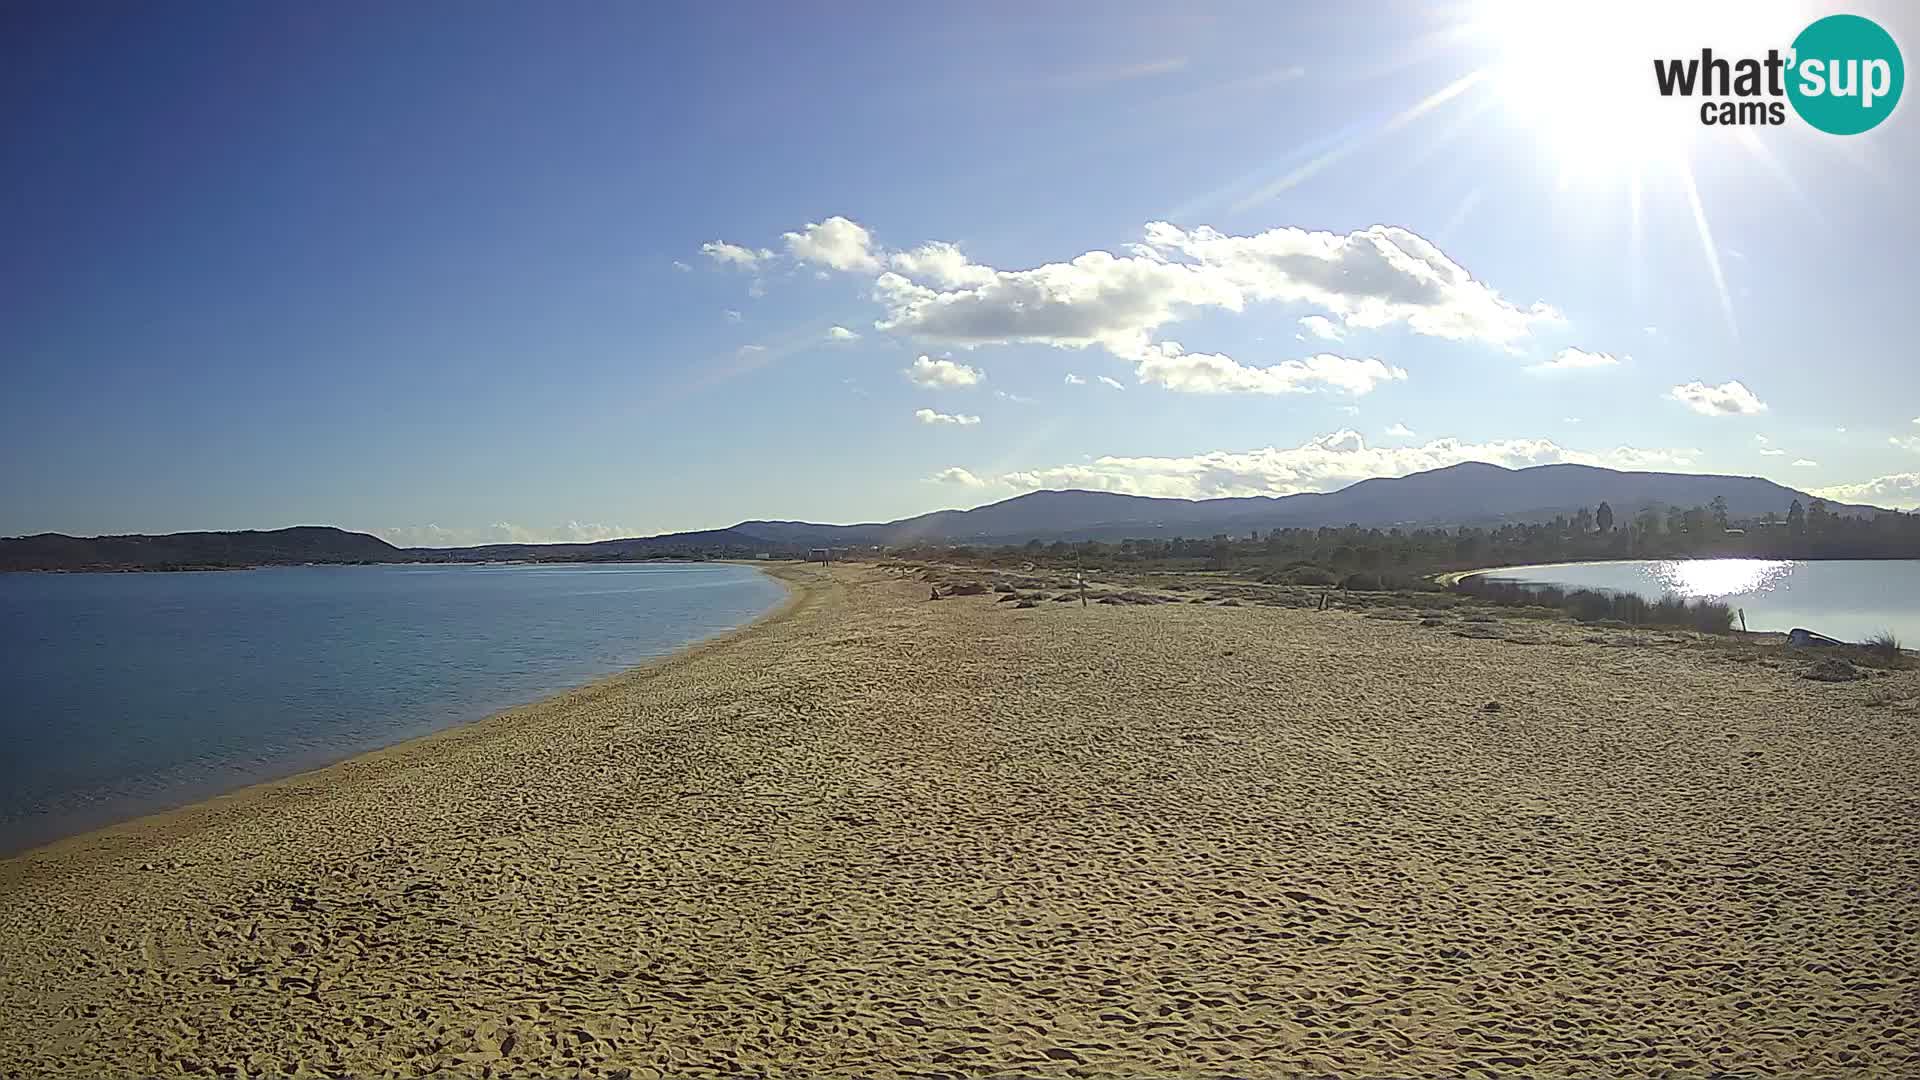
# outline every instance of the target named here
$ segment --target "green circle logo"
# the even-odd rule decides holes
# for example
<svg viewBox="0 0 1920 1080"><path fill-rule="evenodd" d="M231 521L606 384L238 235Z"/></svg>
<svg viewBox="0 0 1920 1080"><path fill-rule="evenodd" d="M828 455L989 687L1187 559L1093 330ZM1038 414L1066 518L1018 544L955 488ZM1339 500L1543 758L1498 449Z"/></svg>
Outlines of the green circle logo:
<svg viewBox="0 0 1920 1080"><path fill-rule="evenodd" d="M1809 125L1826 133L1841 135L1859 134L1876 126L1894 110L1904 86L1904 70L1900 52L1892 37L1874 21L1857 15L1843 14L1824 17L1805 28L1793 42L1792 70L1786 92L1794 109Z"/></svg>

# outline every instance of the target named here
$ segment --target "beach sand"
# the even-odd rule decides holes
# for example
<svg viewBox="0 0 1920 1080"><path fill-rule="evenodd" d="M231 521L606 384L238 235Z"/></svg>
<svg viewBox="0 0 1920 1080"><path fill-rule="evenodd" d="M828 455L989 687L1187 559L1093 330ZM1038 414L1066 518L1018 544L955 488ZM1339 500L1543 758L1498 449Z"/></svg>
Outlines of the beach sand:
<svg viewBox="0 0 1920 1080"><path fill-rule="evenodd" d="M686 654L484 722L174 812L81 836L0 864L0 1076L1361 1076L1920 1075L1920 673L1834 685L1668 638L1543 625L1503 641L1348 612L1198 604L1013 607L991 594L927 602L927 583L855 566L786 569L795 597L779 615Z"/></svg>

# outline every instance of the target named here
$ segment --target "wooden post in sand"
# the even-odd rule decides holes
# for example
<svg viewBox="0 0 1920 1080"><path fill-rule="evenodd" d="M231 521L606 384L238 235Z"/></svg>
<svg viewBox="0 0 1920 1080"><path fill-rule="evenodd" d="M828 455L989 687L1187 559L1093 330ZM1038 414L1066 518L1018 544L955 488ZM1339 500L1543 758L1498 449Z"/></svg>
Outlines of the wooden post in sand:
<svg viewBox="0 0 1920 1080"><path fill-rule="evenodd" d="M1076 557L1076 580L1078 587L1080 599L1083 608L1087 606L1084 573L1082 566L1080 545L1076 544L1074 549Z"/></svg>

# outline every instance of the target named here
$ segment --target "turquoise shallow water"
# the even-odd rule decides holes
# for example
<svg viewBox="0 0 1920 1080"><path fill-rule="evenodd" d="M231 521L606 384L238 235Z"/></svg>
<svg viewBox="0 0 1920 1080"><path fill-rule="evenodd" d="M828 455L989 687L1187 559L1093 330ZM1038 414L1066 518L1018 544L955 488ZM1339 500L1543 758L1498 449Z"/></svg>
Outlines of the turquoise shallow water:
<svg viewBox="0 0 1920 1080"><path fill-rule="evenodd" d="M1891 631L1910 647L1920 645L1920 560L1781 561L1752 559L1696 559L1574 564L1489 571L1487 578L1639 594L1651 600L1667 594L1715 599L1744 610L1749 630L1782 632L1800 626L1843 640L1860 641L1882 631Z"/></svg>
<svg viewBox="0 0 1920 1080"><path fill-rule="evenodd" d="M229 572L109 574L0 574L0 850L9 850L353 755L549 696L747 622L779 601L783 588L751 567L722 564L632 564L620 565L298 567Z"/></svg>

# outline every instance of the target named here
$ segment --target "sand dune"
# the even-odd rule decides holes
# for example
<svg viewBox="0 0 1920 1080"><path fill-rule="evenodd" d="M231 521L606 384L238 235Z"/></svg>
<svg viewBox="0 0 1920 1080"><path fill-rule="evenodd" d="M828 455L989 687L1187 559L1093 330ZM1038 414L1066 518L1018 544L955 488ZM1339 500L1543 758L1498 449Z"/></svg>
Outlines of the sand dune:
<svg viewBox="0 0 1920 1080"><path fill-rule="evenodd" d="M487 722L0 862L0 1076L1361 1076L1920 1075L1920 722L1909 707L1920 676L1831 685L1678 645L1587 642L1575 629L1541 626L1514 643L1353 614L1258 607L998 604L993 594L926 603L926 584L850 567L791 571L797 598L783 615L692 653Z"/></svg>

